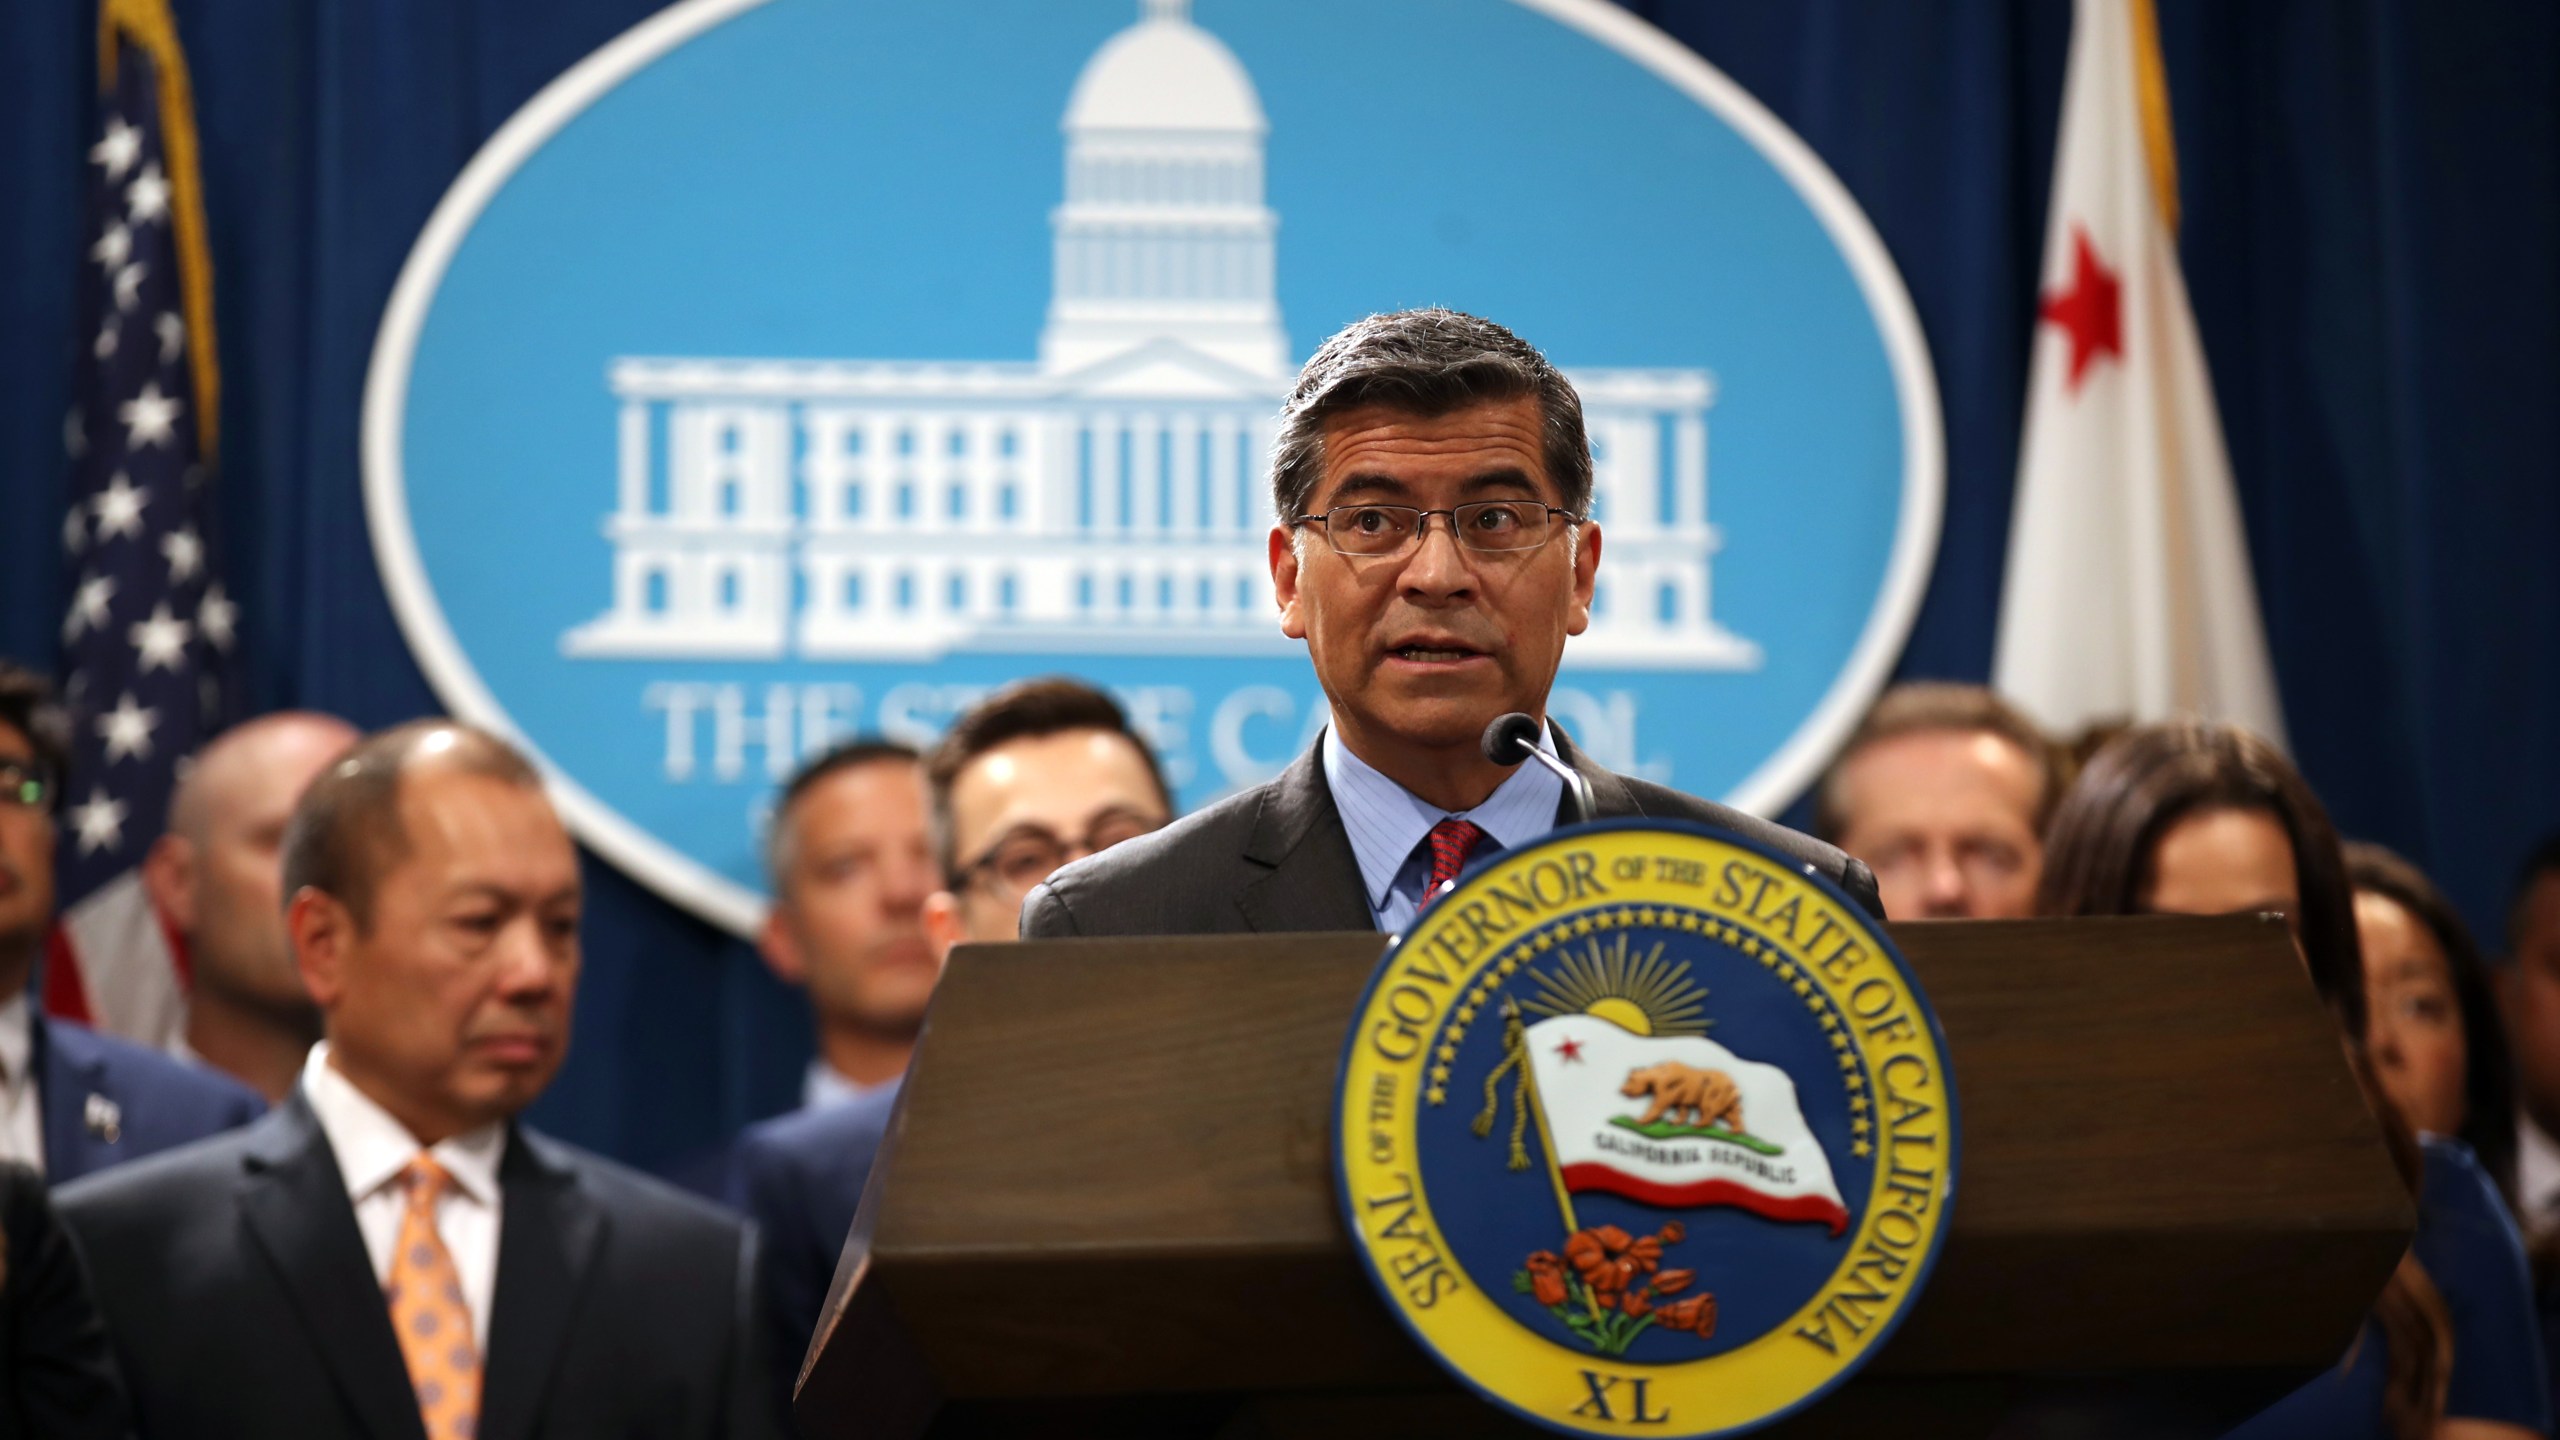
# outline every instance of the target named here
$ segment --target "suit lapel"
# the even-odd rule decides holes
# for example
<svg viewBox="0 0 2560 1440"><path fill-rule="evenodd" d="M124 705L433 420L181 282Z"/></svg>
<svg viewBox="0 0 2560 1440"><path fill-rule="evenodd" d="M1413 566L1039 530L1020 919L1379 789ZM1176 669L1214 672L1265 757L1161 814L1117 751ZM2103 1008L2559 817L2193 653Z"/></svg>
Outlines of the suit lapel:
<svg viewBox="0 0 2560 1440"><path fill-rule="evenodd" d="M30 1015L30 1067L37 1077L37 1096L47 1177L57 1185L100 1169L113 1157L103 1153L104 1137L93 1136L86 1119L94 1095L112 1112L116 1110L114 1099L103 1094L102 1058L94 1054L80 1055L58 1041L54 1028L41 1015ZM117 1115L114 1129L121 1129L121 1116Z"/></svg>
<svg viewBox="0 0 2560 1440"><path fill-rule="evenodd" d="M1565 730L1550 717L1550 731L1558 757L1584 777L1592 789L1596 819L1639 817L1645 813L1623 778L1602 766L1573 746ZM1560 796L1556 820L1559 825L1564 823L1569 797Z"/></svg>
<svg viewBox="0 0 2560 1440"><path fill-rule="evenodd" d="M478 1435L484 1440L524 1440L533 1433L548 1382L605 1229L605 1214L579 1183L575 1169L539 1139L518 1128L512 1132L500 1172L503 1205L499 1256Z"/></svg>
<svg viewBox="0 0 2560 1440"><path fill-rule="evenodd" d="M1251 930L1264 933L1374 930L1375 921L1357 863L1322 770L1320 745L1311 747L1266 789L1243 859L1269 872L1246 883L1236 902Z"/></svg>
<svg viewBox="0 0 2560 1440"><path fill-rule="evenodd" d="M242 1211L249 1232L285 1285L314 1349L321 1355L366 1434L381 1440L423 1440L423 1427L406 1368L340 1172L316 1117L298 1090L264 1122L246 1159Z"/></svg>

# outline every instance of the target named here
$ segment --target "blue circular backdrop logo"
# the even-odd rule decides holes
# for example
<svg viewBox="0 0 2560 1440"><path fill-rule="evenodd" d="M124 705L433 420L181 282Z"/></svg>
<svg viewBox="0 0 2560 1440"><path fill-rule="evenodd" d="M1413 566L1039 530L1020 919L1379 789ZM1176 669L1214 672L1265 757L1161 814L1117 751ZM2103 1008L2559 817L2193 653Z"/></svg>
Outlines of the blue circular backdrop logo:
<svg viewBox="0 0 2560 1440"><path fill-rule="evenodd" d="M744 932L761 909L758 837L773 786L804 756L858 731L925 743L987 690L1029 673L1076 672L1120 696L1189 806L1271 777L1312 740L1327 712L1301 647L1279 635L1267 570L1267 453L1276 409L1312 346L1363 313L1438 303L1497 318L1548 352L1583 394L1607 547L1592 627L1569 646L1550 710L1603 764L1751 808L1779 805L1809 780L1883 680L1918 605L1937 538L1942 467L1935 387L1910 301L1866 220L1809 150L1728 78L1604 0L981 0L687 0L618 39L539 93L471 162L429 222L393 293L367 380L363 451L372 537L395 610L430 679L456 713L519 738L541 761L584 839L679 903Z"/></svg>

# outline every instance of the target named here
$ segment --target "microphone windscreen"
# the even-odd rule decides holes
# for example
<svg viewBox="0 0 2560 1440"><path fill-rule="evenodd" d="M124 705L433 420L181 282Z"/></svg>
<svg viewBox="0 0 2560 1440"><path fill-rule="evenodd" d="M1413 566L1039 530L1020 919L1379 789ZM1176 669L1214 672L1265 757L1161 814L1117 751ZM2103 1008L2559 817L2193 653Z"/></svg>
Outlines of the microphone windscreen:
<svg viewBox="0 0 2560 1440"><path fill-rule="evenodd" d="M1524 712L1512 712L1499 717L1488 725L1481 738L1481 751L1489 762L1506 767L1516 766L1528 758L1535 749L1540 730L1539 721Z"/></svg>

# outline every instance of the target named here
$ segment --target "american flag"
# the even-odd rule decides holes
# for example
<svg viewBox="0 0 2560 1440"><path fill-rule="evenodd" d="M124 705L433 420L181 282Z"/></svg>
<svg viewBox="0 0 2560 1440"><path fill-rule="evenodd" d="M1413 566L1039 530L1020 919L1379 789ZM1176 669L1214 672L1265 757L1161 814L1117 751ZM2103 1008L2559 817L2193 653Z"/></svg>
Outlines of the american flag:
<svg viewBox="0 0 2560 1440"><path fill-rule="evenodd" d="M46 1009L151 1044L170 1045L184 1026L184 951L152 908L135 869L163 828L179 767L228 715L237 612L214 562L211 498L215 429L209 282L187 78L164 0L103 0L100 127L87 155L86 250L79 278L80 342L73 408L65 424L72 482L62 532L69 581L61 632L62 692L76 719L73 761L63 789L58 877L63 915L52 939L46 975Z"/></svg>

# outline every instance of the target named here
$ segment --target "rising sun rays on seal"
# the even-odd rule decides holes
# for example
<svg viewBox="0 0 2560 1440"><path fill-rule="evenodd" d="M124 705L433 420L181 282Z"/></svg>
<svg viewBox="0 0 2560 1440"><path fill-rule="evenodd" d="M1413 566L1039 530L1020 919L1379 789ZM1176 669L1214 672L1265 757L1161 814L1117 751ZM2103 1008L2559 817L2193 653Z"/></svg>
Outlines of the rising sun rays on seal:
<svg viewBox="0 0 2560 1440"><path fill-rule="evenodd" d="M1690 965L1684 961L1665 961L1660 942L1640 956L1632 954L1627 937L1622 935L1606 942L1594 936L1580 951L1563 951L1554 970L1534 973L1540 994L1523 1002L1523 1008L1544 1017L1588 1012L1635 1034L1648 1036L1703 1035L1712 1021L1705 1018L1703 1002L1709 991L1689 978Z"/></svg>

